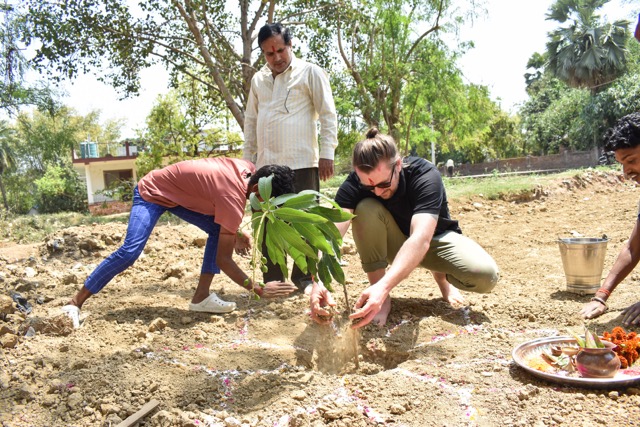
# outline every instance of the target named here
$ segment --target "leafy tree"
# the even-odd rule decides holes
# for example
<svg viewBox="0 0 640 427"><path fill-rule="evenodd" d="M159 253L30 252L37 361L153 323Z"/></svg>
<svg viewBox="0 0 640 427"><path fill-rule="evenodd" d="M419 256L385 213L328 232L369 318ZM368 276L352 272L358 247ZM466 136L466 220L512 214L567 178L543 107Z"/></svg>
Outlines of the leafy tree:
<svg viewBox="0 0 640 427"><path fill-rule="evenodd" d="M143 175L156 168L182 160L220 155L232 155L238 152L242 143L240 135L236 132L226 130L220 121L211 114L207 114L207 110L199 107L201 102L207 102L197 93L181 93L174 89L168 95L158 97L157 101L147 118L147 126L141 135L146 145L144 152L140 153L137 160L139 174ZM198 88L189 87L194 90Z"/></svg>
<svg viewBox="0 0 640 427"><path fill-rule="evenodd" d="M0 123L0 190L2 194L3 202L5 209L9 212L9 207L3 178L6 173L15 168L16 164L15 156L12 147L15 143L15 130L11 128L6 121L2 120Z"/></svg>
<svg viewBox="0 0 640 427"><path fill-rule="evenodd" d="M69 0L62 3L37 0L24 0L29 12L27 21L30 34L41 42L34 60L39 69L48 71L55 79L72 78L80 73L99 70L101 80L110 82L125 95L136 94L140 87L140 70L159 62L169 71L173 87L177 86L181 76L187 76L200 84L212 103L227 108L241 129L244 124L244 109L251 79L262 60L258 55L252 59L258 26L262 21L275 22L278 10L287 3L295 4L295 20L299 22L305 15L305 6L316 10L319 6L306 1L290 2L238 0L237 7L228 7L228 2L221 0L203 2L194 0L174 0L170 2L140 1L135 5L125 0ZM288 21L287 16L280 16L277 20ZM327 7L337 5L330 2Z"/></svg>
<svg viewBox="0 0 640 427"><path fill-rule="evenodd" d="M611 23L603 22L595 12L610 0L557 0L550 8L546 18L562 24L567 24L550 33L547 45L548 61L547 67L554 75L572 87L581 88L588 88L593 93L597 93L623 73L626 67L626 50L625 45L629 37L628 21L620 20Z"/></svg>
<svg viewBox="0 0 640 427"><path fill-rule="evenodd" d="M11 115L17 113L20 107L27 105L38 105L43 106L51 104L53 94L42 82L31 85L24 84L24 74L30 67L22 52L23 48L19 40L24 38L26 29L20 3L13 5L4 0L0 7L0 52L2 56L0 60L0 73L3 77L0 81L0 109Z"/></svg>
<svg viewBox="0 0 640 427"><path fill-rule="evenodd" d="M71 152L86 135L81 134L83 121L81 117L75 115L73 110L63 107L50 112L35 109L32 113L19 113L17 120L18 137L22 142L16 146L16 153L21 169L32 169L44 173L49 165L71 165Z"/></svg>

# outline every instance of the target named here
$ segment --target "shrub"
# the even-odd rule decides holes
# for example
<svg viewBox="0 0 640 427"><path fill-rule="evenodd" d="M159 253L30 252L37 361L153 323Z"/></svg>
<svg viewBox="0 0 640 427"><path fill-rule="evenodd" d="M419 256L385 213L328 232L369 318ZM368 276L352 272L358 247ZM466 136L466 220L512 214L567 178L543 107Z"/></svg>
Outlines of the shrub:
<svg viewBox="0 0 640 427"><path fill-rule="evenodd" d="M77 173L72 169L59 166L48 167L43 177L35 181L38 194L37 200L38 206L38 211L42 213L52 213L68 211L71 212L88 212L88 207L86 197L86 186L80 179Z"/></svg>

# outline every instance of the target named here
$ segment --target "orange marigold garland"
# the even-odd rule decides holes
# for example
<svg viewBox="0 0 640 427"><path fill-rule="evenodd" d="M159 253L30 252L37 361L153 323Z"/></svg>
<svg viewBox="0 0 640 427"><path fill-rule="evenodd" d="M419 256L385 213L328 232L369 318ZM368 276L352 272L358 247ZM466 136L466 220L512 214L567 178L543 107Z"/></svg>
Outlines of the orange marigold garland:
<svg viewBox="0 0 640 427"><path fill-rule="evenodd" d="M638 351L640 350L640 337L634 332L627 334L622 327L615 327L610 333L605 331L603 334L603 338L617 345L617 347L613 350L618 356L621 362L621 368L624 369L632 365L639 357Z"/></svg>

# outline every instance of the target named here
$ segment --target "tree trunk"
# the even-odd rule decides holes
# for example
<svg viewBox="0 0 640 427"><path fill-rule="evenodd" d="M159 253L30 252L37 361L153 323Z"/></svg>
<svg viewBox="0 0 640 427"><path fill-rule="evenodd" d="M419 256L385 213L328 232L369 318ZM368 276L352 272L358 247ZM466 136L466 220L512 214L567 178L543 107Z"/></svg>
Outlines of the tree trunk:
<svg viewBox="0 0 640 427"><path fill-rule="evenodd" d="M1 190L4 206L8 213L9 209L8 202L6 197L6 193L3 181L2 182L2 178L0 175L0 192Z"/></svg>

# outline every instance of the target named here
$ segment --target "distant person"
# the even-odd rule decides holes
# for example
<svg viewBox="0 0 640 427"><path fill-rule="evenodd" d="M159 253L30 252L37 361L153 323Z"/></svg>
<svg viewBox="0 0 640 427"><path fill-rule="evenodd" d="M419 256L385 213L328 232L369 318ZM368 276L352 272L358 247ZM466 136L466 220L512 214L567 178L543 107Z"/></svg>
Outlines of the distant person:
<svg viewBox="0 0 640 427"><path fill-rule="evenodd" d="M454 176L453 175L454 166L454 162L452 159L448 159L446 163L447 176L450 177Z"/></svg>
<svg viewBox="0 0 640 427"><path fill-rule="evenodd" d="M236 303L224 301L209 291L214 276L222 270L235 283L266 298L285 296L296 289L293 285L274 281L263 287L251 282L245 283L248 277L233 260L233 250L240 254L246 254L251 247L251 238L248 232L239 230L245 211L246 202L251 192L256 193L259 178L272 175L272 196L293 192L293 173L289 167L270 165L262 167L256 172L253 164L245 160L219 157L185 161L170 165L162 169L152 171L139 181L133 192L133 201L126 235L123 245L103 261L87 278L82 289L62 308L71 318L75 327L79 327L79 311L87 299L101 290L118 274L134 264L142 252L151 233L161 215L167 211L200 228L208 234L199 281L188 309L195 312L224 313L234 311Z"/></svg>
<svg viewBox="0 0 640 427"><path fill-rule="evenodd" d="M598 317L605 313L608 309L607 301L618 284L630 274L640 261L640 214L639 214L630 236L623 246L613 266L604 281L602 285L588 303L583 306L580 313L586 320ZM637 183L640 183L640 112L636 112L622 118L610 129L604 135L604 143L605 152L613 151L618 162L622 164L624 175ZM640 302L636 302L622 311L622 323L626 326L632 325L636 326L640 324Z"/></svg>
<svg viewBox="0 0 640 427"><path fill-rule="evenodd" d="M358 328L373 322L384 326L391 308L390 292L420 266L430 270L442 294L444 300L455 306L465 303L459 289L487 294L494 288L499 278L498 268L492 257L474 241L462 235L458 222L450 218L446 193L440 173L433 164L419 157L400 157L394 139L374 128L369 130L364 140L356 144L353 153L352 164L354 169L337 191L336 202L344 209L355 214L352 231L363 269L367 274L370 285L355 302L355 312L349 317L357 322L353 327ZM320 284L314 283L310 298L312 318L319 323L326 323L327 311L321 307L335 304L332 295ZM350 222L337 224L342 236L347 232Z"/></svg>
<svg viewBox="0 0 640 427"><path fill-rule="evenodd" d="M292 37L289 29L277 23L263 25L258 34L258 45L267 62L253 77L248 97L245 115L243 158L252 161L259 167L268 164L279 164L288 166L295 171L294 192L310 189L319 191L319 181L331 178L334 173L334 153L337 146L337 117L332 92L327 73L318 66L296 58L292 50ZM311 283L311 277L302 273L294 264L292 280L301 290ZM264 275L264 281L283 280L280 268L269 261L267 265L268 270ZM318 142L318 122L320 138Z"/></svg>

